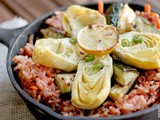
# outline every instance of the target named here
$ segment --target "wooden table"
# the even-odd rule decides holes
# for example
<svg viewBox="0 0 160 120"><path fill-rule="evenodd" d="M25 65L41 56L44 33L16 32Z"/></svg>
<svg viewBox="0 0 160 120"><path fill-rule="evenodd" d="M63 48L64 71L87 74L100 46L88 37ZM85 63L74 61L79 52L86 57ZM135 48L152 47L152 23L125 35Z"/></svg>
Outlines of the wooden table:
<svg viewBox="0 0 160 120"><path fill-rule="evenodd" d="M26 19L30 22L32 21L39 16L46 13L47 12L52 10L56 10L58 8L62 6L73 4L84 3L91 1L98 1L96 0L0 0L0 13L1 11L0 23L6 20L13 18L15 16L20 16ZM150 4L154 7L160 10L160 0L140 0ZM111 0L114 1L121 1L119 0ZM103 0L104 2L110 0ZM124 1L128 1L130 0L126 0ZM137 0L133 0L135 1Z"/></svg>

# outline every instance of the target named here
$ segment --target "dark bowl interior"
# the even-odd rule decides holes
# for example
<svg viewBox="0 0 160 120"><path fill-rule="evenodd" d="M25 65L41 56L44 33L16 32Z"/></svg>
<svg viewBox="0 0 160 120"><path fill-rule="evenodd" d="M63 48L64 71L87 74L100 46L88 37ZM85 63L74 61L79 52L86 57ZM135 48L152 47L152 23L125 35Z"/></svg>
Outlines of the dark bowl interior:
<svg viewBox="0 0 160 120"><path fill-rule="evenodd" d="M158 106L152 106L151 108L147 109L137 112L130 114L112 117L106 118L108 117L97 117L99 118L87 117L83 116L83 117L78 116L72 117L65 117L53 111L53 110L46 106L40 103L33 99L26 93L22 90L21 86L17 77L17 74L13 71L13 67L16 65L12 62L12 58L16 55L20 53L19 49L23 47L24 47L28 40L28 36L33 33L37 35L38 32L41 27L44 26L44 20L49 17L54 13L54 11L50 11L52 12L48 13L41 17L37 19L26 28L19 36L16 40L15 40L13 45L10 45L9 50L7 61L7 68L9 76L13 85L19 94L23 99L29 109L37 119L41 119L45 120L52 119L60 119L79 120L89 120L93 119L98 120L103 119L107 120L112 119L116 120L114 119L121 120L119 119L142 120L144 119L149 120L154 120L158 119ZM135 10L138 10L143 11L143 3L134 3L136 2L128 4ZM84 4L84 6L94 9L97 9L97 3L91 3L87 4ZM112 2L108 3L105 3L105 9L109 6ZM65 7L63 8L59 9L62 10L66 9L66 7Z"/></svg>

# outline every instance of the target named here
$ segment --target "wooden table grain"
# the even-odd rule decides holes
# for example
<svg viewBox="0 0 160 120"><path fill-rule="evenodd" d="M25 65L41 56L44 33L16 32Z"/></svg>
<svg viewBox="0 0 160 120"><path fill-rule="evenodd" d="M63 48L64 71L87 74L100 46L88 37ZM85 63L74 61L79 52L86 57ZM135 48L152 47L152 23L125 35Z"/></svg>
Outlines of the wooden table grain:
<svg viewBox="0 0 160 120"><path fill-rule="evenodd" d="M0 19L0 23L6 20L8 20L14 17L15 16L20 16L25 19L29 21L30 22L37 18L38 17L52 10L55 10L62 6L66 6L67 5L83 3L90 2L95 2L98 0L0 0L0 8L1 14ZM151 6L160 10L160 0L140 0L142 1L151 4ZM104 2L111 1L132 1L130 0L103 0ZM138 0L131 0L134 1L140 1Z"/></svg>

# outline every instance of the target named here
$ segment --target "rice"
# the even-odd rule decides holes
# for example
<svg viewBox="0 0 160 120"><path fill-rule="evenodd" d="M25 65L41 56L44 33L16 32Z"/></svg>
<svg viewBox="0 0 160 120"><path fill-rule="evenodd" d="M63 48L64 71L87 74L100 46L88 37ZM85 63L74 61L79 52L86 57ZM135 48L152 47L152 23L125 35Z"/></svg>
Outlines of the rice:
<svg viewBox="0 0 160 120"><path fill-rule="evenodd" d="M34 63L31 58L32 54L34 48L33 41L34 36L32 34L29 38L29 43L26 44L24 48L21 49L21 55L17 55L13 58L13 62L17 63L14 69L17 73L23 89L25 91L33 98L39 102L43 104L44 104L52 109L56 112L61 114L65 116L85 116L100 117L98 116L106 117L126 114L131 113L148 108L155 104L160 103L160 69L144 71L139 75L136 81L136 83L133 89L126 95L114 101L108 99L98 108L90 110L84 110L77 108L73 105L72 106L71 100L62 100L60 92L61 92L58 88L55 83L54 76L55 73L60 73L61 71L59 70L47 67ZM60 20L61 18L61 13L55 13L59 15L58 16L58 17L53 16L52 18L46 20L46 23L58 29L62 30L62 24Z"/></svg>
<svg viewBox="0 0 160 120"><path fill-rule="evenodd" d="M32 55L33 47L33 42L31 42L26 44L22 51L23 55L18 55L13 58L13 61L17 64L13 71L17 71L17 73L23 89L33 98L41 103L45 104L51 108L55 111L65 116L77 116L81 115L96 117L101 116L105 117L112 116L121 115L130 113L145 109L153 105L154 104L160 103L160 72L157 68L157 70L151 70L142 72L137 79L137 81L135 87L126 95L114 101L108 100L106 100L103 104L103 105L96 109L91 110L87 112L84 110L77 108L73 106L70 100L64 100L60 98L60 91L54 82L54 74L60 72L60 70L55 69L47 67L37 64L34 63L31 58L30 55ZM26 50L27 46L32 46L31 49L27 49Z"/></svg>
<svg viewBox="0 0 160 120"><path fill-rule="evenodd" d="M50 18L48 18L45 22L45 23L54 28L60 29L63 30L61 18L62 18L62 12L60 11L56 11L55 14L56 15L54 15Z"/></svg>

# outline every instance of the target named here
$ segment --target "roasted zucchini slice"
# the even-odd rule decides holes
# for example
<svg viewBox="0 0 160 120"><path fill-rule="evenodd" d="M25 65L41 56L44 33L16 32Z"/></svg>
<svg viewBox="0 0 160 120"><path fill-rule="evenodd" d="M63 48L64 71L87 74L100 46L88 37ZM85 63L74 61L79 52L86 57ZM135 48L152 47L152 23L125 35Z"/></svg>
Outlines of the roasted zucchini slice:
<svg viewBox="0 0 160 120"><path fill-rule="evenodd" d="M117 26L118 18L119 18L119 14L122 8L123 4L119 3L115 3L117 4L112 4L106 11L106 20L108 25L110 25Z"/></svg>
<svg viewBox="0 0 160 120"><path fill-rule="evenodd" d="M71 91L72 84L74 80L75 76L74 72L73 74L55 74L55 80L56 84L61 91L61 93L66 93Z"/></svg>
<svg viewBox="0 0 160 120"><path fill-rule="evenodd" d="M41 29L40 31L42 34L44 38L64 38L65 36L63 32L62 34L62 32L55 29L51 27L45 29Z"/></svg>
<svg viewBox="0 0 160 120"><path fill-rule="evenodd" d="M111 89L109 94L110 95L108 96L114 100L118 99L119 97L123 97L130 89L133 85L136 80L137 79L133 79L133 80L128 83L128 84L123 86L119 84L115 84Z"/></svg>
<svg viewBox="0 0 160 120"><path fill-rule="evenodd" d="M114 78L118 83L122 85L126 85L137 78L139 74L139 73L136 68L130 67L130 66L119 63L114 63L113 66L114 74Z"/></svg>

